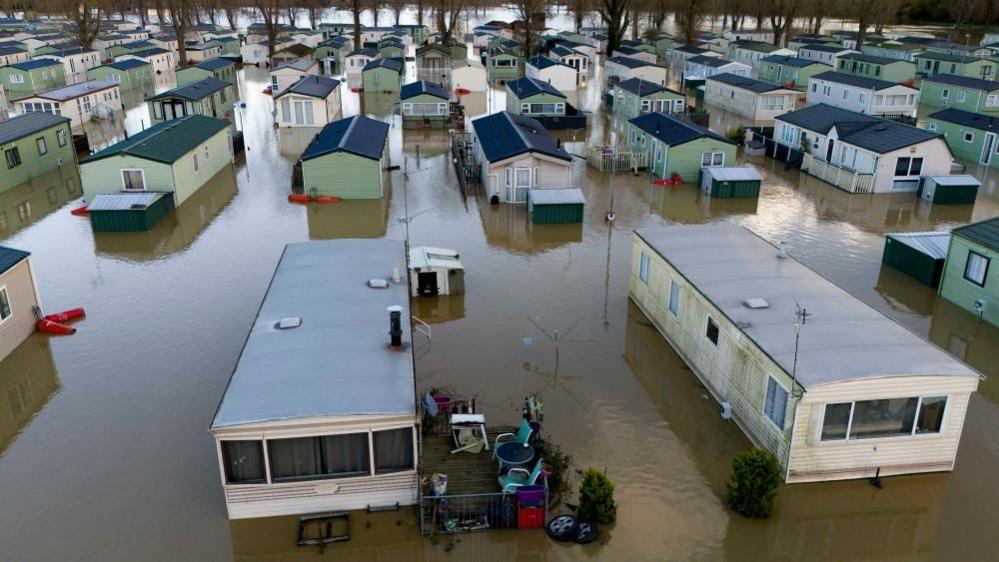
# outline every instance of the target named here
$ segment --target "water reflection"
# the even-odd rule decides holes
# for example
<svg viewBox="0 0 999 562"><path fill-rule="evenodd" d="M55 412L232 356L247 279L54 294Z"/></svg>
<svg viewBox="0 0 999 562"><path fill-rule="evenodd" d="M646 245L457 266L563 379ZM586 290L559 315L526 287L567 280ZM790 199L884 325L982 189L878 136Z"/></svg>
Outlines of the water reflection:
<svg viewBox="0 0 999 562"><path fill-rule="evenodd" d="M36 333L25 341L0 362L0 458L20 432L58 390L60 386L48 338L40 333Z"/></svg>
<svg viewBox="0 0 999 562"><path fill-rule="evenodd" d="M487 243L514 253L527 254L542 253L561 246L582 241L583 224L556 224L534 225L531 221L525 205L512 205L508 204L490 205L485 204L480 206L480 211L486 236Z"/></svg>
<svg viewBox="0 0 999 562"><path fill-rule="evenodd" d="M378 200L349 200L334 204L306 204L306 213L310 239L369 238L378 238L386 235L391 196L391 192L387 190L386 195Z"/></svg>
<svg viewBox="0 0 999 562"><path fill-rule="evenodd" d="M0 239L11 236L20 230L34 223L63 206L66 202L78 198L81 194L79 174L76 166L64 165L59 168L35 177L27 182L6 191L0 193Z"/></svg>
<svg viewBox="0 0 999 562"><path fill-rule="evenodd" d="M362 102L361 109L362 113L371 117L377 117L386 120L390 119L395 113L399 98L397 93L371 92L364 91L362 95Z"/></svg>
<svg viewBox="0 0 999 562"><path fill-rule="evenodd" d="M237 186L233 166L227 166L150 230L138 232L93 232L96 253L129 261L146 261L160 259L185 250L192 245L199 235L208 225L227 205L237 192Z"/></svg>
<svg viewBox="0 0 999 562"><path fill-rule="evenodd" d="M668 220L689 223L697 223L708 222L727 215L756 214L758 205L758 198L738 198L722 199L709 196L695 186L689 184L674 186L649 186L651 211Z"/></svg>
<svg viewBox="0 0 999 562"><path fill-rule="evenodd" d="M441 295L433 297L420 297L413 300L413 310L415 316L430 324L436 324L465 318L465 298L463 293L455 295Z"/></svg>
<svg viewBox="0 0 999 562"><path fill-rule="evenodd" d="M298 159L322 128L315 127L285 127L276 129L277 133L279 150L281 155L297 161Z"/></svg>

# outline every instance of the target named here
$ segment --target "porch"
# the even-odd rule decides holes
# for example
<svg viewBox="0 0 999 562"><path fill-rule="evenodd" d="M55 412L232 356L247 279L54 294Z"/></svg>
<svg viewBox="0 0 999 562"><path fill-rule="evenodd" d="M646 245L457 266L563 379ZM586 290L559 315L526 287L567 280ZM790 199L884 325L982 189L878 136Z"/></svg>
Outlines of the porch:
<svg viewBox="0 0 999 562"><path fill-rule="evenodd" d="M587 148L586 159L588 164L602 172L613 171L637 171L648 167L648 152L633 152L629 150L622 150L607 146Z"/></svg>
<svg viewBox="0 0 999 562"><path fill-rule="evenodd" d="M869 193L873 192L874 175L861 173L820 160L810 154L804 153L801 169L818 178L850 193Z"/></svg>
<svg viewBox="0 0 999 562"><path fill-rule="evenodd" d="M510 426L494 426L486 429L490 449L475 453L463 452L451 453L456 446L450 433L431 433L423 435L420 468L421 481L419 500L417 508L422 535L446 534L479 530L526 528L529 522L518 520L525 516L519 512L517 493L503 493L498 483L499 474L497 461L493 459L493 443L497 435L504 433L516 433L518 428ZM442 495L435 495L432 491L431 477L436 474L446 475L446 492ZM538 508L542 522L547 520L547 509L543 506ZM545 489L544 506L549 502Z"/></svg>

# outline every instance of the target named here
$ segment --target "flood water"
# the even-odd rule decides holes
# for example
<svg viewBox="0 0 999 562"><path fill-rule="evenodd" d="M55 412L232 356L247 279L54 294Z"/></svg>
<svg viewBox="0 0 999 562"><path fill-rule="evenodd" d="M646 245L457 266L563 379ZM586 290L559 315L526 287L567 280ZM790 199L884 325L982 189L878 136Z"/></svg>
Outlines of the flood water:
<svg viewBox="0 0 999 562"><path fill-rule="evenodd" d="M240 73L242 108L235 119L246 134L247 154L148 233L93 235L86 220L69 214L80 194L77 176L45 176L0 196L0 243L30 250L46 311L85 306L88 314L72 337L53 338L36 333L0 364L0 559L7 560L553 560L993 560L999 545L994 523L999 519L999 330L936 298L933 290L880 264L884 232L946 229L999 214L999 173L968 167L985 182L975 206L931 207L912 196L853 196L767 159L750 159L767 178L758 201L706 199L694 186L653 187L646 175L617 174L613 179L615 222L611 228L602 220L611 200L611 178L575 161L573 179L588 199L583 225L533 226L523 208L462 199L448 156L445 134L403 130L388 98L365 99L344 89L344 116L366 109L390 123L391 164L409 168L409 184L394 170L385 199L323 206L289 205L291 166L314 133L274 130L265 72L249 66ZM209 425L284 244L303 240L354 237L404 237L400 219L408 202L412 243L456 248L466 270L466 295L414 301L412 313L432 323L433 339L416 346L417 387L443 386L479 401L492 425L515 422L523 396L537 392L545 398L546 432L574 456L577 467L605 467L616 485L619 521L586 547L553 543L541 531L499 531L457 536L454 543L421 538L412 512L351 515L351 540L319 551L295 548L296 517L228 522ZM735 425L724 421L694 376L627 298L632 229L664 224L730 221L747 226L771 241L784 240L794 256L875 307L992 377L971 401L954 473L888 478L880 491L863 481L784 486L770 520L748 520L725 509L723 499L731 458L750 445ZM601 78L595 75L575 100L594 113L586 133L560 134L572 153L610 140L616 127L599 108ZM132 134L149 121L140 102L116 124L92 133L98 139L123 126ZM471 117L504 106L501 90L471 97L465 104ZM556 367L553 347L533 323L565 333Z"/></svg>

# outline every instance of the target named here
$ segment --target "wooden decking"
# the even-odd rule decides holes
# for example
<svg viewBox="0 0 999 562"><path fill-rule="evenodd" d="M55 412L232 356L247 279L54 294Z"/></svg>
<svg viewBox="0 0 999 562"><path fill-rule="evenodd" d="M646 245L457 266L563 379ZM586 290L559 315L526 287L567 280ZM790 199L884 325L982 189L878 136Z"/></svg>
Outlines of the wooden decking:
<svg viewBox="0 0 999 562"><path fill-rule="evenodd" d="M492 456L492 444L496 436L501 433L515 433L518 428L505 426L487 427L490 451L484 450L477 454L462 452L453 454L449 453L455 446L450 434L430 434L423 436L423 444L421 462L423 475L428 477L435 473L445 474L448 478L447 495L479 494L500 492L497 480L497 465Z"/></svg>

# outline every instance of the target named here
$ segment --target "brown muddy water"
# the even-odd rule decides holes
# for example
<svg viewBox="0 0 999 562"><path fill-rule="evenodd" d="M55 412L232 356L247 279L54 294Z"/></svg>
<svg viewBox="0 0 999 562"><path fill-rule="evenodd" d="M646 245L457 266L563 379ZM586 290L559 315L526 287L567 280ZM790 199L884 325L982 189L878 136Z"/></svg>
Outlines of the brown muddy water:
<svg viewBox="0 0 999 562"><path fill-rule="evenodd" d="M401 173L393 171L385 200L310 207L287 204L291 166L312 134L273 130L264 72L249 67L239 76L246 108L236 117L247 138L247 155L149 233L94 236L85 220L68 214L81 193L76 175L45 176L0 196L0 243L31 250L46 310L85 306L88 313L75 336L53 339L36 333L0 365L0 560L569 560L991 560L998 550L999 471L999 332L936 297L931 289L880 265L884 232L944 229L999 214L999 173L969 168L986 181L975 207L930 207L910 196L852 196L764 159L751 160L767 177L759 201L718 201L703 197L693 186L653 187L645 175L618 174L613 180L617 221L609 228L601 217L610 204L610 179L576 160L573 175L588 199L583 225L530 226L524 209L461 199L449 160L446 135L402 130L388 100L370 100L391 123L391 163L409 165L408 202L413 243L457 248L467 271L467 295L415 301L414 314L433 323L433 341L416 349L418 387L444 386L479 400L492 424L515 422L522 396L536 391L545 397L546 431L575 457L576 465L605 467L616 484L619 522L586 548L553 543L541 531L495 531L435 542L420 537L412 513L352 514L352 539L324 551L295 548L296 518L227 521L212 440L206 430L284 244L308 239L403 236L404 197ZM873 306L993 377L973 397L954 473L890 478L881 491L862 481L784 486L772 519L747 520L726 510L722 496L732 456L750 445L734 425L724 422L696 379L627 299L631 230L665 223L731 221L747 226L770 240L786 240L792 254ZM598 78L576 98L595 114L587 133L561 135L574 153L611 138L614 126L599 112ZM528 318L550 329L572 329L555 370L553 349ZM504 105L500 91L467 100L480 113ZM141 102L121 120L131 133L149 121ZM360 97L345 91L345 116L358 112ZM101 124L92 134L111 138L119 124Z"/></svg>

